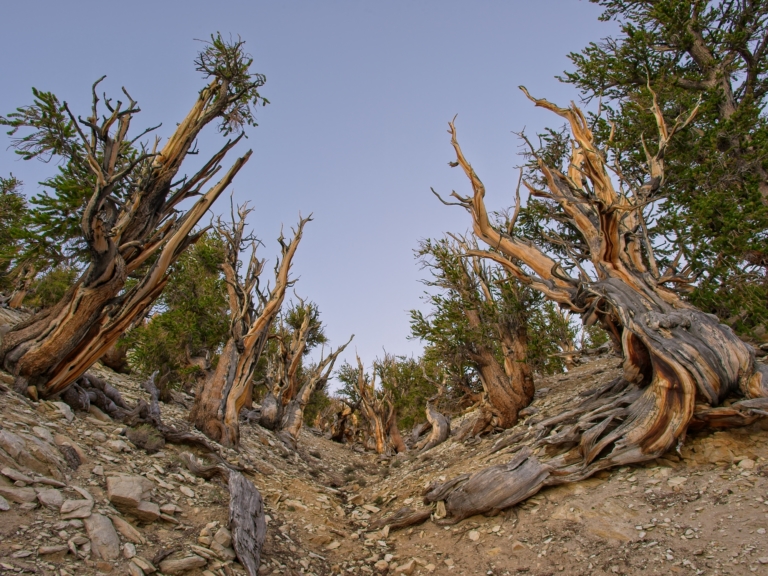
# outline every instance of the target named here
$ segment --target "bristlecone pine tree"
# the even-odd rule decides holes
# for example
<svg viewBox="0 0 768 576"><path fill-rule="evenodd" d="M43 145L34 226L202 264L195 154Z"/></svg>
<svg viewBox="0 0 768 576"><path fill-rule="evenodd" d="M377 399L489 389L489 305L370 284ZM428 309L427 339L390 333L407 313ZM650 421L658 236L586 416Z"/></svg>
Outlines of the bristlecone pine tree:
<svg viewBox="0 0 768 576"><path fill-rule="evenodd" d="M397 422L397 413L394 403L392 389L398 386L396 382L390 381L389 386L376 390L376 374L392 374L394 370L386 370L398 361L392 356L386 355L384 360L374 363L373 374L369 379L358 355L357 360L358 365L356 391L360 401L360 410L369 427L370 434L377 454L385 454L400 453L408 450L400 433Z"/></svg>
<svg viewBox="0 0 768 576"><path fill-rule="evenodd" d="M276 351L268 361L266 381L268 392L261 404L260 424L264 427L277 432L279 437L290 447L296 447L303 422L304 410L308 403L313 392L324 385L328 379L338 356L352 340L353 336L348 341L327 356L323 356L316 365L304 366L303 361L310 339L315 343L324 339L316 305L302 302L288 313L293 322L282 321L278 327L274 336L276 343Z"/></svg>
<svg viewBox="0 0 768 576"><path fill-rule="evenodd" d="M581 480L601 469L654 459L684 440L689 426L737 426L754 422L768 406L768 367L756 362L753 348L739 339L730 328L684 301L671 286L684 281L673 268L658 272L651 246L643 232L642 206L664 184L664 155L670 138L690 121L696 110L670 128L653 98L659 135L654 154L647 152L648 178L641 187L622 180L618 191L607 170L605 156L596 147L583 113L573 105L567 110L531 97L534 102L568 120L573 139L570 163L564 172L538 160L548 190L528 186L531 194L549 200L561 222L568 221L579 236L567 254L584 254L582 261L557 260L511 228L500 230L491 225L484 201L485 188L460 149L454 124L450 123L451 140L459 165L470 180L474 193L471 197L454 196L471 215L475 234L495 251L474 251L475 255L493 259L520 280L581 316L587 324L601 322L624 352L623 376L594 393L569 411L541 422L521 442L546 447L551 459L541 462L525 445L510 462L432 486L426 497L427 501L445 500L450 521L511 506L546 486ZM726 407L720 406L728 396L746 397Z"/></svg>
<svg viewBox="0 0 768 576"><path fill-rule="evenodd" d="M32 131L14 144L29 157L54 154L67 162L83 164L92 172L93 189L80 215L81 236L88 255L88 267L60 302L19 324L3 338L0 348L0 364L16 377L14 388L47 398L61 393L85 372L140 317L164 289L168 268L199 235L192 230L250 157L250 151L238 159L213 187L203 190L221 168L221 163L243 134L229 141L192 176L178 179L179 170L204 126L218 120L225 135L255 124L252 107L263 101L258 92L266 78L250 71L252 58L244 52L242 41L229 43L214 35L195 63L209 83L199 93L194 105L161 150L133 146L144 133L130 138L129 127L139 108L127 92L128 104L104 100L106 115L102 117L96 83L93 88L93 107L89 117L77 119L66 104L59 105L55 97L20 110L2 121L14 131L27 128ZM148 263L148 271L131 287L126 289L126 278ZM184 200L198 198L187 211L179 211Z"/></svg>
<svg viewBox="0 0 768 576"><path fill-rule="evenodd" d="M301 240L304 226L312 217L300 219L292 240L286 243L282 235L278 240L281 246L281 257L275 265L275 285L268 294L259 289L260 276L266 262L257 257L256 249L259 241L245 233L246 219L251 210L246 206L240 206L236 220L233 213L231 225L217 224L218 232L225 240L225 261L221 266L226 280L230 311L229 337L221 353L215 370L210 372L200 384L190 416L190 421L208 437L227 446L237 446L239 442L239 413L252 398L254 372L269 337L272 324L282 305L287 288L293 284L289 277L292 260ZM250 246L250 255L245 273L239 275L241 253Z"/></svg>
<svg viewBox="0 0 768 576"><path fill-rule="evenodd" d="M466 257L469 247L465 241L444 239L423 241L418 252L425 267L430 268L433 279L425 283L443 289L444 293L432 296L430 300L437 310L428 318L419 311L412 312L412 333L430 343L435 351L440 353L444 362L465 365L478 374L483 388L479 416L461 431L461 439L499 428L508 428L517 424L519 411L528 406L534 395L534 383L528 359L528 322L530 298L526 297L526 287L510 280L504 270L493 269L483 264L478 257Z"/></svg>

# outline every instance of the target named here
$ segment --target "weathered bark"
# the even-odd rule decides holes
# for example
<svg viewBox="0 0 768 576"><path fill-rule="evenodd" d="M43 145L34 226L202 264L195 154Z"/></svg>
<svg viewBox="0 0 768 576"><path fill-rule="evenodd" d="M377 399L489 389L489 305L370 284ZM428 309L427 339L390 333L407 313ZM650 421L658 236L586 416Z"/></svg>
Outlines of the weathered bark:
<svg viewBox="0 0 768 576"><path fill-rule="evenodd" d="M40 397L48 398L63 392L115 343L121 334L148 309L167 283L166 272L183 251L200 236L192 231L210 206L227 187L250 156L250 151L236 161L219 182L203 195L201 190L219 170L223 159L240 138L230 141L196 173L176 184L177 174L202 129L217 117L226 123L237 124L238 120L231 115L259 99L255 89L263 83L263 77L249 75L246 65L238 84L232 84L231 78L206 68L210 82L199 94L195 104L160 151L135 153L128 133L132 118L139 110L135 101L129 98L127 107L106 101L108 112L100 123L99 99L94 85L92 115L78 121L65 105L74 130L80 135L84 158L78 157L94 173L94 190L82 213L81 228L90 259L87 269L59 303L17 326L4 337L0 350L0 363L16 377L15 388L21 392L34 385ZM156 258L143 278L131 289L123 291L126 278L152 257ZM248 62L240 43L228 50L225 59L231 64L241 66ZM180 202L195 197L199 198L190 209L178 216Z"/></svg>
<svg viewBox="0 0 768 576"><path fill-rule="evenodd" d="M240 473L236 471L230 471L228 481L230 496L229 513L233 547L241 564L245 567L248 576L257 576L259 571L261 552L266 536L266 523L263 500L255 486Z"/></svg>
<svg viewBox="0 0 768 576"><path fill-rule="evenodd" d="M304 375L305 381L297 394L286 407L278 436L288 445L295 449L297 445L304 417L304 410L313 392L326 383L333 369L337 357L353 339L353 334L349 340L326 358L322 358L318 364L309 368L308 373Z"/></svg>
<svg viewBox="0 0 768 576"><path fill-rule="evenodd" d="M582 315L586 323L601 322L624 351L624 375L567 412L539 423L536 446L546 446L550 458L542 463L525 448L509 464L490 468L467 478L453 480L434 489L426 498L431 501L444 500L453 520L510 506L538 491L543 486L580 480L604 468L655 459L683 440L691 423L746 423L765 410L763 398L768 396L768 368L755 362L754 350L714 317L695 309L667 285L684 281L673 269L656 276L646 262L653 258L652 250L645 245L641 231L642 209L650 193L663 183L663 155L670 137L690 120L678 122L669 130L657 105L655 109L660 135L657 154L647 154L650 181L632 194L618 194L605 168L605 156L594 148L587 122L578 108L561 109L541 99L534 103L553 111L568 120L575 141L567 176L539 160L539 167L549 185L547 193L530 186L531 193L554 201L582 236L595 275L589 275L577 260L580 275L573 279L550 255L526 239L492 226L484 205L485 189L461 151L451 122L452 142L460 165L472 183L474 197L456 197L472 216L475 234L496 251L472 253L495 260L522 281L541 291L545 296ZM731 395L757 399L731 405L726 411L717 406ZM525 264L527 271L514 262Z"/></svg>
<svg viewBox="0 0 768 576"><path fill-rule="evenodd" d="M252 393L252 379L254 370L268 339L271 326L283 302L286 290L292 283L289 278L291 263L302 237L304 225L312 218L301 219L292 240L286 244L281 236L282 257L276 266L275 286L267 296L258 291L258 281L265 262L257 259L255 239L251 241L252 249L249 264L244 278L240 279L236 272L241 251L250 238L244 236L246 215L251 211L245 205L239 209L239 220L233 223L230 230L219 223L219 231L227 240L226 262L222 266L227 281L232 321L230 328L230 336L220 356L216 370L201 382L189 417L195 426L210 438L228 446L237 446L239 442L239 415ZM254 303L254 292L258 292L259 306Z"/></svg>

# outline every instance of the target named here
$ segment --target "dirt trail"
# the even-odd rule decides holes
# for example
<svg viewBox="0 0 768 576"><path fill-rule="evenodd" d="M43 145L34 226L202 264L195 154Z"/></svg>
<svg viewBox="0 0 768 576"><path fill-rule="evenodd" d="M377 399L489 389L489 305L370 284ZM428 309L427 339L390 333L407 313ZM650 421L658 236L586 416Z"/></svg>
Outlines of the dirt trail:
<svg viewBox="0 0 768 576"><path fill-rule="evenodd" d="M509 459L508 449L488 454L498 435L469 445L449 441L422 456L411 454L387 460L303 431L298 452L287 451L273 434L255 425L245 425L240 452L222 450L230 461L240 464L264 496L269 525L260 574L533 574L768 574L768 432L759 428L694 434L679 451L644 466L620 468L579 483L547 490L494 518L474 516L450 527L431 521L403 530L369 530L370 523L404 506L420 508L423 488L433 480L449 478ZM122 433L125 427L97 413L73 415L52 402L32 403L8 392L0 395L0 491L10 509L0 512L0 573L32 573L58 576L105 573L138 575L159 567L163 572L229 576L243 571L223 545L218 547L219 528L226 525L228 492L219 480L205 481L188 474L179 455L190 448L168 444L154 456L134 447ZM519 429L572 403L580 393L614 379L620 367L617 359L599 359L570 373L540 380L531 415L518 425ZM59 499L83 501L83 490L93 499L91 516L123 519L136 528L143 542L119 535L117 558L98 558L99 541L86 518L62 518ZM151 501L163 510L163 516L148 522L117 509L107 493L107 480L120 474L143 477L152 483ZM121 391L129 402L145 396L138 379L97 367L96 372ZM186 425L186 408L176 404L161 404L164 420L173 425ZM33 481L38 473L65 486L13 479L20 471ZM83 463L74 471L67 462L67 444ZM163 561L157 554L173 550ZM181 561L196 565L187 571ZM0 371L0 382L11 378Z"/></svg>

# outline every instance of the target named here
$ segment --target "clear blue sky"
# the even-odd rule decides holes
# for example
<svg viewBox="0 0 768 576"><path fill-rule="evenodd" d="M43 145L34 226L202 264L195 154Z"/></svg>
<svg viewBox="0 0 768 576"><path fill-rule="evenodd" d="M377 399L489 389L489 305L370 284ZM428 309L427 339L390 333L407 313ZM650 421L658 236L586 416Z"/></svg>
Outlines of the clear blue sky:
<svg viewBox="0 0 768 576"><path fill-rule="evenodd" d="M0 67L0 115L31 101L30 87L53 91L83 116L88 110L91 82L106 73L105 90L116 97L124 85L144 111L133 121L136 129L164 122L158 133L165 137L190 107L202 83L192 63L201 39L216 31L242 36L255 59L254 69L268 76L263 94L273 103L258 112L259 127L251 130L240 151L252 147L255 154L234 182L235 199L256 205L250 221L273 263L281 224L292 226L301 214L315 213L294 263L298 295L317 301L333 345L356 333L355 340L343 357L353 361L356 349L367 366L385 350L399 354L419 353L420 343L406 340L409 331L408 310L421 306L422 275L412 255L419 239L467 230L468 214L440 204L429 191L468 191L464 175L446 165L453 158L445 126L456 113L461 144L488 189L488 205L497 208L512 203L520 143L512 132L561 125L554 115L534 108L516 88L523 83L534 95L565 104L579 95L553 77L569 67L567 53L615 32L615 24L598 22L599 8L582 0L493 1L415 0L366 1L362 0L172 2L50 1L5 2ZM55 167L17 159L6 147L8 140L3 134L0 174L11 172L23 180L28 195L38 192L37 183ZM200 141L201 152L211 152L220 141L213 128ZM227 198L221 198L216 210L228 210Z"/></svg>

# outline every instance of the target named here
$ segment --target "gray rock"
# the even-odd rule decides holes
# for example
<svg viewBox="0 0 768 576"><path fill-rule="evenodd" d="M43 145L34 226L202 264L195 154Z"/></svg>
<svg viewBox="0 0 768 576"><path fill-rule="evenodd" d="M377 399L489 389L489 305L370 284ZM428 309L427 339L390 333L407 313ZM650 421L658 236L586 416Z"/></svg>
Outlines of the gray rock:
<svg viewBox="0 0 768 576"><path fill-rule="evenodd" d="M38 555L44 555L60 553L68 550L68 545L55 545L53 546L41 546L38 550Z"/></svg>
<svg viewBox="0 0 768 576"><path fill-rule="evenodd" d="M60 510L63 519L67 519L86 518L91 515L94 503L92 500L68 500L64 501Z"/></svg>
<svg viewBox="0 0 768 576"><path fill-rule="evenodd" d="M15 482L21 481L27 484L31 484L34 480L32 478L12 468L8 467L3 467L0 473Z"/></svg>
<svg viewBox="0 0 768 576"><path fill-rule="evenodd" d="M125 476L111 476L107 478L107 495L110 502L119 508L133 509L138 507L142 500L148 500L151 491L155 485L148 479L144 477L135 475L127 475Z"/></svg>
<svg viewBox="0 0 768 576"><path fill-rule="evenodd" d="M110 561L116 560L120 554L120 540L109 518L98 513L94 513L84 521L86 530L91 541L92 553L101 560Z"/></svg>
<svg viewBox="0 0 768 576"><path fill-rule="evenodd" d="M130 511L134 515L140 520L146 522L152 522L156 520L160 517L161 513L158 505L149 501L142 501L136 508Z"/></svg>
<svg viewBox="0 0 768 576"><path fill-rule="evenodd" d="M138 530L129 523L118 516L112 515L110 517L116 530L126 539L136 544L143 544L145 540L138 531Z"/></svg>
<svg viewBox="0 0 768 576"><path fill-rule="evenodd" d="M231 534L229 530L225 527L221 527L216 533L213 538L217 542L222 546L226 548L231 546L232 542Z"/></svg>
<svg viewBox="0 0 768 576"><path fill-rule="evenodd" d="M7 500L2 496L0 496L0 511L6 511L10 509L10 506Z"/></svg>
<svg viewBox="0 0 768 576"><path fill-rule="evenodd" d="M136 555L136 551L135 547L133 543L128 542L124 545L123 550L123 555L126 559L130 559L134 557Z"/></svg>
<svg viewBox="0 0 768 576"><path fill-rule="evenodd" d="M130 576L145 576L145 574L143 570L136 564L134 562L130 562L128 565L128 571Z"/></svg>
<svg viewBox="0 0 768 576"><path fill-rule="evenodd" d="M37 495L34 489L30 488L23 488L8 486L4 486L0 485L0 495L7 499L18 503L33 502L37 500Z"/></svg>
<svg viewBox="0 0 768 576"><path fill-rule="evenodd" d="M37 492L37 499L42 505L55 510L60 510L64 502L64 498L61 492L55 489L42 489Z"/></svg>
<svg viewBox="0 0 768 576"><path fill-rule="evenodd" d="M132 559L132 563L134 563L146 574L151 574L157 571L154 565L142 557L140 556L136 556Z"/></svg>
<svg viewBox="0 0 768 576"><path fill-rule="evenodd" d="M179 574L191 570L205 566L208 562L203 558L196 555L193 555L178 559L167 559L161 562L159 567L161 572L164 574Z"/></svg>
<svg viewBox="0 0 768 576"><path fill-rule="evenodd" d="M36 436L42 440L52 444L54 443L53 436L50 431L46 428L42 427L33 427L32 431Z"/></svg>

